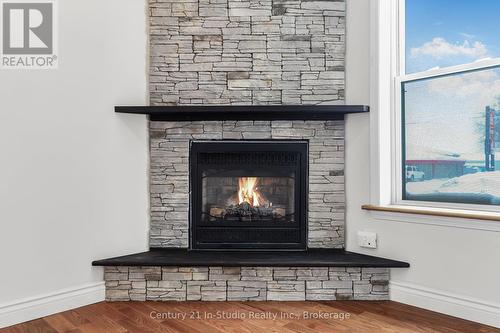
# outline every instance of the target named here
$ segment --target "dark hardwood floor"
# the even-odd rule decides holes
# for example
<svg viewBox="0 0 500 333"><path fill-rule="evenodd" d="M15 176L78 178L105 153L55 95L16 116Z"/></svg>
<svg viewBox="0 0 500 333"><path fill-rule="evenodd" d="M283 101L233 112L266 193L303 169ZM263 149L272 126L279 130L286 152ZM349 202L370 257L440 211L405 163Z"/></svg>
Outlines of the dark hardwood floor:
<svg viewBox="0 0 500 333"><path fill-rule="evenodd" d="M99 303L54 315L0 330L1 333L42 332L46 333L67 332L78 333L113 332L140 332L150 333L154 332L171 333L179 332L192 333L254 333L282 332L287 333L355 332L366 333L378 332L391 333L420 332L430 333L434 332L453 333L458 332L485 333L496 332L500 333L500 329L486 326L394 302L335 301L335 302L151 302ZM321 316L322 318L304 318L304 316Z"/></svg>

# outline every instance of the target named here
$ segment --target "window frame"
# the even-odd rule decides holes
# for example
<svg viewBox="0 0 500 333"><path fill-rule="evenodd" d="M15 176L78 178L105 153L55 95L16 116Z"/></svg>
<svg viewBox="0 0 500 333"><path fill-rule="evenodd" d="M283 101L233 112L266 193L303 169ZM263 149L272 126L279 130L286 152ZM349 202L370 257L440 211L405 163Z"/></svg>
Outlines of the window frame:
<svg viewBox="0 0 500 333"><path fill-rule="evenodd" d="M402 153L404 148L402 138L403 129L402 118L402 85L407 82L435 78L496 67L500 66L500 58L484 59L462 65L431 69L426 71L406 74L405 50L405 0L376 0L371 3L371 91L371 138L370 203L379 206L393 206L437 209L473 212L490 212L495 215L500 213L500 206L422 201L403 200L403 168Z"/></svg>

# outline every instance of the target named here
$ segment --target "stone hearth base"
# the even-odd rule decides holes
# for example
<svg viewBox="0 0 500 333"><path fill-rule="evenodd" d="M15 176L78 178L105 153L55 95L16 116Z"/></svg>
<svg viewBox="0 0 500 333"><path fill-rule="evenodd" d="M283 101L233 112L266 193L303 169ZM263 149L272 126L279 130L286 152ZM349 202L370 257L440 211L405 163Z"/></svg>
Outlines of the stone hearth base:
<svg viewBox="0 0 500 333"><path fill-rule="evenodd" d="M389 268L323 267L189 267L133 267L115 266L105 268L106 294L107 301L278 301L331 300L388 300Z"/></svg>

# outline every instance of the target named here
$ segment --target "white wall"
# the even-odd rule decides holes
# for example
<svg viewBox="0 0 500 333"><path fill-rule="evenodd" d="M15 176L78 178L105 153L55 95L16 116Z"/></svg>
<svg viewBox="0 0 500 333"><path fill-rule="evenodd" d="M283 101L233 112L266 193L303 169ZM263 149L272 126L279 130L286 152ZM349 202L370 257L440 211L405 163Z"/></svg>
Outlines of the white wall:
<svg viewBox="0 0 500 333"><path fill-rule="evenodd" d="M147 57L146 5L144 0L59 0L59 69L46 71L0 71L0 326L59 309L53 304L40 305L26 312L26 307L35 304L29 300L52 295L51 300L62 306L94 301L103 298L102 269L91 267L91 260L147 250L148 210L147 167L148 155L147 124L144 116L119 115L114 113L113 106L131 104L143 105L147 103L146 65Z"/></svg>
<svg viewBox="0 0 500 333"><path fill-rule="evenodd" d="M146 104L146 29L145 1L131 0L59 0L59 31L60 63L58 71L0 71L0 326L102 299L102 270L89 265L95 259L141 251L147 248L148 211L147 186L147 127L145 117L113 114L115 104ZM405 287L394 299L485 322L484 313L500 308L500 267L497 256L500 251L500 233L376 220L359 207L369 201L369 116L352 114L347 120L347 246L349 250L410 261L412 268L392 271L393 281ZM348 0L347 103L369 104L369 0ZM376 230L380 242L378 250L364 250L356 245L356 230ZM412 295L408 286L417 287L417 293ZM435 300L437 294L443 296L441 304ZM429 292L428 298L418 298L425 291ZM477 311L470 307L476 299ZM496 315L491 313L491 324Z"/></svg>
<svg viewBox="0 0 500 333"><path fill-rule="evenodd" d="M346 126L347 248L351 251L409 261L412 267L408 269L393 269L392 274L392 296L395 300L490 324L500 325L500 233L495 232L380 220L374 219L370 214L360 209L361 205L369 202L369 115L349 115ZM347 77L346 98L348 104L370 104L370 59L369 48L370 27L369 0L349 0L347 10ZM357 244L356 234L357 230L368 230L377 232L379 239L379 247L375 250L362 249Z"/></svg>

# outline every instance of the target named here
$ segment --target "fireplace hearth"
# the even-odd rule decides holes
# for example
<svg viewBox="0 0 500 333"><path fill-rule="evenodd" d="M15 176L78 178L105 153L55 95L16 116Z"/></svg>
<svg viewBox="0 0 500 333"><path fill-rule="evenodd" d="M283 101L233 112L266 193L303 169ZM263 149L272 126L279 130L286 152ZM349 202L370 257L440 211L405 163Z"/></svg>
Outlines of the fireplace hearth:
<svg viewBox="0 0 500 333"><path fill-rule="evenodd" d="M389 268L410 267L408 263L347 252L343 249L345 228L344 155L344 113L367 112L367 107L324 105L283 106L279 105L209 106L140 107L117 108L117 112L145 113L150 115L151 162L150 166L151 222L149 251L125 256L94 261L93 266L105 266L106 299L110 301L203 301L382 300L389 299Z"/></svg>
<svg viewBox="0 0 500 333"><path fill-rule="evenodd" d="M190 146L191 232L191 249L234 250L307 250L307 212L308 142L300 140L269 140L265 141L247 140L245 141L193 141Z"/></svg>

